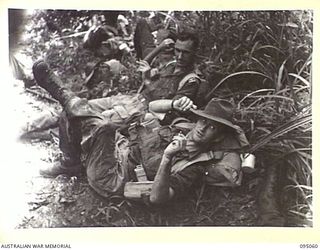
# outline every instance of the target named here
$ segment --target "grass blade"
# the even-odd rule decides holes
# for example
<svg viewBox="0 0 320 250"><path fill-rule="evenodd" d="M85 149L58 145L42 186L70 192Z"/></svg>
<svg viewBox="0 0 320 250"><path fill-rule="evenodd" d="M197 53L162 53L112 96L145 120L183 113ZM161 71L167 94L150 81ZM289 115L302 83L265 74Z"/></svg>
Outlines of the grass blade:
<svg viewBox="0 0 320 250"><path fill-rule="evenodd" d="M310 88L311 84L305 79L299 75L294 73L289 73L289 75L294 77L298 79L306 85L306 86Z"/></svg>
<svg viewBox="0 0 320 250"><path fill-rule="evenodd" d="M266 78L271 80L272 82L272 79L268 76L262 73L254 71L240 71L242 72L237 72L229 75L221 80L209 93L205 98L207 100L209 100L212 95L217 88L228 79L233 77L236 76L248 74L258 75Z"/></svg>
<svg viewBox="0 0 320 250"><path fill-rule="evenodd" d="M303 126L311 122L311 118L312 118L310 114L304 116L289 122L281 126L275 130L270 134L262 139L257 143L250 148L249 151L249 152L253 152L260 148L273 139L274 139L297 128L301 126Z"/></svg>

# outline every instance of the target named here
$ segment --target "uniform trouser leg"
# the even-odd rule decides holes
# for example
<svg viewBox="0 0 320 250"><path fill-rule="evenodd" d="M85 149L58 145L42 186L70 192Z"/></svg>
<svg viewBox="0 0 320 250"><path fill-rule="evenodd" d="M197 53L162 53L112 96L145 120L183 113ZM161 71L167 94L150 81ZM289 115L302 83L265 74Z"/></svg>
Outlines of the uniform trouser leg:
<svg viewBox="0 0 320 250"><path fill-rule="evenodd" d="M68 125L65 128L67 140L61 142L61 149L66 156L73 155L68 158L74 161L80 161L85 169L89 184L93 189L101 195L106 197L113 193L121 194L123 191L123 186L128 177L128 169L124 163L128 161L127 159L130 150L128 144L128 140L119 134L118 129L121 124L121 118L116 111L112 116L104 116L100 117L94 116L84 116L84 111L89 109L99 111L90 101L86 103L83 100L81 106L83 116L68 116L66 111L65 120ZM102 105L110 101L110 99L100 100L100 106L106 108L108 105ZM70 115L76 112L71 110ZM80 108L76 111L79 115ZM119 123L111 122L113 121L119 121ZM116 97L121 99L123 97ZM114 101L116 99L110 98Z"/></svg>
<svg viewBox="0 0 320 250"><path fill-rule="evenodd" d="M59 146L63 154L63 164L65 167L78 165L80 169L81 163L80 157L81 155L81 146L80 148L81 142L81 128L80 124L82 122L78 119L74 119L69 122L66 112L64 111L61 115L59 121L59 137L60 135Z"/></svg>
<svg viewBox="0 0 320 250"><path fill-rule="evenodd" d="M82 164L81 159L82 151L81 146L81 142L84 136L88 136L94 129L97 122L102 120L98 113L89 105L87 99L82 99L78 97L73 97L64 107L65 109L61 114L59 118L59 146L63 154L63 156L60 163L57 162L51 166L40 169L40 174L52 177L56 176L60 174L77 175L81 172L81 168Z"/></svg>
<svg viewBox="0 0 320 250"><path fill-rule="evenodd" d="M90 139L99 128L107 124L112 124L119 127L124 125L128 119L136 114L143 114L145 107L145 103L141 102L138 96L122 95L117 95L109 97L92 100L81 99L79 98L71 105L67 106L60 119L60 128L61 140L60 147L67 158L73 159L73 158L77 159L81 158L81 152L84 153L89 149L88 143Z"/></svg>

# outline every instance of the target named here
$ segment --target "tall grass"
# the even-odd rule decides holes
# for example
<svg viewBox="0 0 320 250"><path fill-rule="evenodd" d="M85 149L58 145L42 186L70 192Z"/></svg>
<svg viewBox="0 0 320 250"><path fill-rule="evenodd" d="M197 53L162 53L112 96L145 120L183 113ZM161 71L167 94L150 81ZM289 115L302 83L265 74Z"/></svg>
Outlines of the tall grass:
<svg viewBox="0 0 320 250"><path fill-rule="evenodd" d="M199 30L200 46L198 66L209 86L206 99L214 97L231 99L237 106L236 120L243 127L252 146L249 150L257 156L257 168L263 175L270 166L285 169L282 179L281 206L288 225L311 226L313 217L312 194L312 143L311 139L312 111L311 107L312 73L312 58L313 12L306 10L297 11L204 11L171 13L170 18L176 21L181 21ZM53 34L43 32L46 36L37 36L38 41L30 40L30 48L35 56L46 56L52 59L52 65L60 65L71 74L85 69L82 61L92 60L93 56L82 53L81 40L74 40L71 47L71 39L60 44L49 43L53 38ZM111 203L99 210L97 216L101 216L111 225L111 215L123 212L122 217L126 218L126 222L120 222L116 225L155 225L174 224L172 217L169 221L165 215L152 211L146 214L146 210L136 211L130 210L130 203L121 205ZM207 203L204 197L204 190L201 188L190 206L193 216L200 215L209 220L208 224L212 224L212 218L216 215L207 211L203 211L203 204ZM47 29L44 20L47 13L40 13L33 23L32 33ZM75 14L68 22L76 26L82 19ZM135 68L133 57L127 66L134 77ZM137 87L132 76L127 89L133 89ZM86 60L73 60L73 56L79 52ZM62 53L68 55L62 63L59 61ZM42 55L50 46L52 51L47 55ZM222 207L209 207L216 211ZM66 15L62 15L63 19L64 24ZM175 224L182 225L184 221ZM85 13L79 13L83 17Z"/></svg>
<svg viewBox="0 0 320 250"><path fill-rule="evenodd" d="M270 11L266 12L226 12L202 13L204 22L214 23L211 27L204 25L213 39L206 39L201 42L215 48L216 52L211 54L203 68L212 87L207 99L216 96L232 99L237 106L237 120L244 127L252 146L249 150L257 156L258 166L266 168L274 166L286 170L282 180L281 205L288 225L312 226L312 154L311 132L312 119L311 96L312 34L312 13L308 11Z"/></svg>

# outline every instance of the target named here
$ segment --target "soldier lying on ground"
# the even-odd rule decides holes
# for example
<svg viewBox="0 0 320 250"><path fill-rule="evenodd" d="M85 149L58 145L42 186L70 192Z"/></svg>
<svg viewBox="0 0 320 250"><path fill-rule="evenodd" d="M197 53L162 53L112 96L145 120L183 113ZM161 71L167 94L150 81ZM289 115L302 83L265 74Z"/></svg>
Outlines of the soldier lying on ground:
<svg viewBox="0 0 320 250"><path fill-rule="evenodd" d="M136 198L140 193L149 196L152 203L163 203L186 192L196 181L205 181L206 184L217 186L235 186L240 185L242 177L240 166L241 162L239 156L239 152L244 150L248 143L244 134L240 128L233 123L232 118L232 105L226 101L213 99L207 105L204 110L191 110L198 118L195 127L185 136L181 134L176 135L171 143L164 149L154 181L146 186L141 185L137 185L135 192L130 192L130 183L127 184L127 189L125 195ZM276 166L270 166L266 174L259 193L257 202L259 207L258 225L267 226L284 226L285 220L280 211L278 202L279 200L278 194L281 180L281 176L279 170ZM150 111L164 112L170 108L171 100L159 100L149 103ZM150 184L152 185L150 195Z"/></svg>
<svg viewBox="0 0 320 250"><path fill-rule="evenodd" d="M150 199L151 203L162 203L167 201L174 196L180 195L188 191L192 184L203 179L208 185L223 186L240 186L242 178L240 154L239 153L244 146L248 146L248 142L242 130L233 123L233 107L231 103L225 100L220 100L212 99L207 105L204 110L197 110L191 109L191 112L195 114L197 118L197 122L191 131L185 135L181 134L175 136L172 141L165 149L152 187ZM150 103L151 109L164 112L163 111L169 108L169 104L168 100L161 100Z"/></svg>
<svg viewBox="0 0 320 250"><path fill-rule="evenodd" d="M42 175L56 176L63 173L72 174L78 174L80 168L84 150L81 146L86 141L90 141L93 135L93 131L99 130L100 127L107 123L111 122L118 125L123 125L130 121L135 117L143 118L147 112L149 102L154 100L163 99L168 99L177 100L184 96L184 106L189 108L194 106L194 101L199 85L199 80L194 74L185 81L182 80L192 72L196 49L198 45L197 37L194 34L186 33L180 36L175 44L176 66L173 68L165 68L165 71L160 73L160 77L153 81L148 81L140 93L133 95L124 95L120 94L110 97L92 100L81 99L65 88L61 82L49 69L47 64L41 60L35 63L33 67L34 78L40 86L46 89L65 108L65 112L61 115L60 122L60 147L64 154L63 164L54 164L51 168L41 170ZM84 127L83 123L90 123ZM174 115L172 112L170 116Z"/></svg>
<svg viewBox="0 0 320 250"><path fill-rule="evenodd" d="M98 108L100 112L109 112L110 116L114 107L121 114L131 109L130 105L134 105L141 100L146 99L177 98L185 95L195 102L195 96L199 86L200 81L196 74L192 73L194 66L195 54L198 43L196 36L192 34L181 34L181 38L176 42L176 58L178 62L177 66L175 61L169 65L156 70L150 68L148 63L141 61L138 70L143 71L144 79L145 83L141 89L141 95L122 95L112 96L108 98L103 98L89 101L90 103ZM166 49L169 43L171 48L171 42L163 41L159 46L158 52L154 53L152 57L161 51ZM43 120L47 125L48 121L53 121L51 123L57 120L57 117L43 117L37 120ZM30 124L29 128L36 127L38 132L41 129L38 124ZM133 109L131 113L135 112L137 110ZM34 132L28 130L26 133ZM63 83L59 83L62 87ZM119 108L123 110L122 113Z"/></svg>

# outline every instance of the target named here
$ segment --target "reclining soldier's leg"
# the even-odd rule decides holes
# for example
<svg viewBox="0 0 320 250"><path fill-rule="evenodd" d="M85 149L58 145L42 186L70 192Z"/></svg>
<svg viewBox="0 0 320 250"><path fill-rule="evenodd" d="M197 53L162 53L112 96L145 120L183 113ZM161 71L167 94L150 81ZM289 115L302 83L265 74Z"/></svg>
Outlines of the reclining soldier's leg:
<svg viewBox="0 0 320 250"><path fill-rule="evenodd" d="M52 97L59 101L62 106L69 117L100 117L99 112L95 110L88 104L88 100L77 96L71 91L66 87L64 85L58 76L55 75L50 69L47 63L46 64L43 60L39 60L34 63L32 70L33 70L34 77L38 85L45 89L50 93Z"/></svg>
<svg viewBox="0 0 320 250"><path fill-rule="evenodd" d="M112 123L120 126L125 125L131 120L136 118L135 117L143 116L147 110L148 106L145 100L142 95L136 94L135 95L131 94L119 94L108 97L90 100L88 102L93 110L98 111L104 120L108 121Z"/></svg>
<svg viewBox="0 0 320 250"><path fill-rule="evenodd" d="M61 161L55 163L51 166L40 170L40 174L49 177L54 177L61 174L66 174L71 176L75 175L76 176L80 175L82 171L82 164L91 149L92 144L88 144L88 141L92 141L92 138L96 132L102 125L107 123L107 122L96 117L69 117L67 113L63 112L60 117L59 122L59 134L60 138L59 142L59 146L63 154Z"/></svg>
<svg viewBox="0 0 320 250"><path fill-rule="evenodd" d="M123 142L124 149L118 150L120 146L119 134L117 131L118 126L111 123L106 123L98 128L91 137L82 144L82 148L85 153L83 156L85 160L84 164L86 169L87 178L90 186L98 193L103 196L107 197L112 194L122 194L123 190L124 184L128 179L128 170L126 166L127 158L130 149L125 144L127 142Z"/></svg>
<svg viewBox="0 0 320 250"><path fill-rule="evenodd" d="M80 158L81 150L80 146L81 134L79 129L79 120L77 121L75 120L70 122L67 117L66 111L61 113L59 120L59 147L63 153L60 161L54 162L54 164L48 167L42 168L40 170L40 174L47 177L53 177L57 176L61 174L66 174L72 176L78 176L81 172L81 162Z"/></svg>
<svg viewBox="0 0 320 250"><path fill-rule="evenodd" d="M65 106L72 98L77 97L73 93L66 88L64 87L62 82L49 68L48 64L46 63L42 60L38 60L33 64L33 68L32 68L34 76L35 79L38 85L39 85L46 90L52 95L52 97L59 101L62 106L65 107Z"/></svg>
<svg viewBox="0 0 320 250"><path fill-rule="evenodd" d="M136 96L119 94L114 96L96 99L88 101L87 99L77 97L76 95L65 87L60 79L50 70L48 65L43 60L39 60L33 64L33 71L34 77L38 84L49 92L54 98L60 102L68 116L69 117L95 117L118 124L122 124L133 115L138 114L146 109L147 106L143 100L137 94Z"/></svg>
<svg viewBox="0 0 320 250"><path fill-rule="evenodd" d="M60 174L66 174L71 175L78 174L81 170L81 161L85 165L89 182L92 187L101 194L113 193L122 189L123 181L127 175L121 164L119 165L114 154L115 144L115 131L118 126L113 125L105 116L85 99L79 98L62 86L61 82L50 70L47 64L43 61L39 61L33 65L33 72L37 83L48 91L52 96L58 100L65 109L64 115L60 118L60 135L65 138L60 138L61 142L60 147L64 154L64 161L56 164L53 167L41 170L41 174L49 176L56 176ZM132 106L131 100L137 107L128 113L130 115L145 108L145 104L140 102L139 98L130 100L126 98L130 103L124 106ZM117 168L115 174L110 175L110 171L114 172L113 166ZM125 112L125 116L127 116L127 112Z"/></svg>
<svg viewBox="0 0 320 250"><path fill-rule="evenodd" d="M47 64L42 60L38 60L33 66L33 72L35 79L39 85L45 89L56 99L57 99L64 108L64 112L60 119L59 130L60 128L60 147L64 155L64 159L60 162L55 163L54 165L48 168L40 170L40 173L47 176L56 176L60 174L67 174L72 175L79 174L81 165L80 159L81 149L80 144L85 132L86 137L90 135L90 131L94 130L95 126L101 122L102 118L99 113L92 108L86 99L82 99L78 97L73 93L63 86L63 84L59 78L51 72Z"/></svg>

